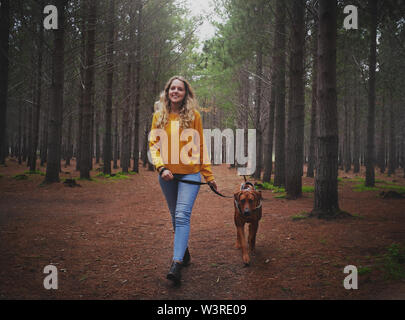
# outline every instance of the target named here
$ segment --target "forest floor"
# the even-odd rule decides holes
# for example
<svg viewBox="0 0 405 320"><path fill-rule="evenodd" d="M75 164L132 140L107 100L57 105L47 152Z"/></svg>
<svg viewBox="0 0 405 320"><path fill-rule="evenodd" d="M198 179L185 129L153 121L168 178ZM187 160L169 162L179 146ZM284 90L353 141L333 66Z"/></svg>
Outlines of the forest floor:
<svg viewBox="0 0 405 320"><path fill-rule="evenodd" d="M71 189L63 184L41 185L44 177L38 174L28 175L26 180L17 180L14 175L25 173L26 167L9 158L6 167L0 167L0 299L264 299L405 299L404 261L400 259L399 248L405 247L405 199L384 199L379 196L381 191L404 190L405 182L402 171L391 177L377 173L377 188L373 190L361 190L361 177L340 171L339 202L341 209L352 214L351 218L329 221L306 217L313 207L313 192L307 192L298 200L286 200L281 193L263 190L263 216L259 228L255 253L249 267L244 267L240 251L234 248L236 231L233 220L234 211L233 200L219 197L210 191L207 186L202 186L192 213L190 240L191 265L183 270L182 285L177 289L165 278L171 261L173 234L167 206L157 180L157 174L141 167L139 174L130 175L125 179L95 177L98 171L92 171L93 181L76 181L82 186ZM235 170L222 165L213 167L219 191L230 196L237 191L243 179L237 176ZM44 266L55 265L58 271L58 290L44 290ZM346 265L355 265L358 271L358 290L346 290L342 284L347 275L343 271ZM73 165L62 170L61 178L78 177ZM314 179L304 177L302 184L313 187Z"/></svg>

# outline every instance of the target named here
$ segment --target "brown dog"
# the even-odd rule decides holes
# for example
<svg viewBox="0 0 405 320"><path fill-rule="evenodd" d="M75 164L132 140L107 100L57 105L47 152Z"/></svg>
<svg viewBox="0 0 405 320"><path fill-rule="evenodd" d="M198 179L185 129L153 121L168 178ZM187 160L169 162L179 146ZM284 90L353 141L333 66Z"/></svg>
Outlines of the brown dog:
<svg viewBox="0 0 405 320"><path fill-rule="evenodd" d="M235 246L237 249L242 248L242 259L246 266L249 265L250 261L244 230L244 225L249 222L249 237L248 235L249 252L254 252L256 237L260 218L261 220L262 212L261 202L262 196L260 191L256 191L251 183L247 182L242 184L240 190L234 194L234 204L235 210L234 219L237 230L237 238Z"/></svg>

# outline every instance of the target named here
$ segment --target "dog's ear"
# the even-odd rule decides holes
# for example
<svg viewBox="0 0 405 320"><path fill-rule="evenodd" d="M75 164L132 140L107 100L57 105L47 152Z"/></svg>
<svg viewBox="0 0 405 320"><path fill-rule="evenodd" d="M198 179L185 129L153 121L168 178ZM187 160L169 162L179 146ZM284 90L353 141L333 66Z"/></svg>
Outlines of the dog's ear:
<svg viewBox="0 0 405 320"><path fill-rule="evenodd" d="M241 191L234 193L234 198L238 203L239 201L240 196L242 192L242 191Z"/></svg>
<svg viewBox="0 0 405 320"><path fill-rule="evenodd" d="M253 192L258 203L263 199L262 196L262 195L261 191L256 190Z"/></svg>

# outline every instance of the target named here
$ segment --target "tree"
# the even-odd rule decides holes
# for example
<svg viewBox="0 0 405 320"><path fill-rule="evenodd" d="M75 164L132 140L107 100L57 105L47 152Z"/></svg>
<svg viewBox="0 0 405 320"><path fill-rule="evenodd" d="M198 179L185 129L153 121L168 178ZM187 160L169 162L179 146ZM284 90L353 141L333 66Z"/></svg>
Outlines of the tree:
<svg viewBox="0 0 405 320"><path fill-rule="evenodd" d="M367 138L366 161L366 171L365 186L374 187L375 183L374 160L375 146L374 142L375 134L375 96L376 62L376 44L377 22L377 0L369 0L368 7L370 15L369 30L369 59L368 64L369 68L368 93L368 107L367 130Z"/></svg>
<svg viewBox="0 0 405 320"><path fill-rule="evenodd" d="M338 134L336 80L336 68L337 8L336 0L319 0L319 27L318 50L318 89L317 87L319 125L317 170L315 181L314 207L311 214L320 218L335 218L340 212L338 202Z"/></svg>
<svg viewBox="0 0 405 320"><path fill-rule="evenodd" d="M303 0L294 1L292 8L292 24L291 28L292 38L290 74L291 84L291 94L292 100L289 104L288 117L288 128L286 152L286 177L285 184L288 199L296 199L302 195L302 177L303 157L304 135L304 114L305 110L304 87L304 53L305 33L304 12L305 4Z"/></svg>
<svg viewBox="0 0 405 320"><path fill-rule="evenodd" d="M110 0L109 17L109 29L108 33L107 54L107 60L106 67L107 71L106 90L106 97L105 120L105 132L103 148L103 173L111 175L112 146L112 135L111 131L112 125L112 110L113 88L114 57L114 51L115 15L115 0Z"/></svg>
<svg viewBox="0 0 405 320"><path fill-rule="evenodd" d="M137 5L137 15L136 50L135 60L134 87L135 92L134 103L134 110L135 108L134 117L134 142L133 155L134 159L133 166L133 172L139 172L139 130L140 102L141 94L140 90L141 82L141 53L142 55L141 47L141 43L142 29L141 31L142 23L142 13L143 5L142 0L138 0Z"/></svg>
<svg viewBox="0 0 405 320"><path fill-rule="evenodd" d="M39 124L41 107L42 89L42 70L43 58L44 36L44 30L43 26L42 19L39 19L39 29L38 52L37 74L36 87L35 110L33 122L33 134L31 146L30 161L30 171L35 171L36 169L37 151L39 135ZM43 8L43 1L40 1L40 7Z"/></svg>
<svg viewBox="0 0 405 320"><path fill-rule="evenodd" d="M6 150L7 141L6 140L7 111L8 89L9 58L9 49L10 19L10 7L9 0L1 0L0 17L1 17L0 22L0 164L5 164Z"/></svg>
<svg viewBox="0 0 405 320"><path fill-rule="evenodd" d="M87 17L88 17L87 39L86 50L86 58L84 80L83 114L82 133L82 140L80 154L80 178L85 179L90 179L90 171L92 160L92 152L91 154L92 147L91 143L92 139L92 132L91 128L93 111L92 113L92 107L94 92L94 72L95 68L94 64L95 48L96 27L97 19L97 1L89 1Z"/></svg>
<svg viewBox="0 0 405 320"><path fill-rule="evenodd" d="M285 66L286 62L285 51L286 46L285 43L285 19L286 13L285 2L281 0L276 0L276 17L275 22L276 28L274 44L274 49L276 53L275 63L272 67L276 69L275 90L275 157L275 169L274 186L280 186L285 185Z"/></svg>
<svg viewBox="0 0 405 320"><path fill-rule="evenodd" d="M51 87L52 93L52 105L50 109L49 128L48 145L47 164L45 180L48 183L59 182L59 178L61 155L61 129L62 125L61 120L62 119L61 115L63 110L64 94L64 81L65 65L64 61L65 41L65 8L68 0L58 0L56 4L58 11L58 30L53 30L54 36L53 69L52 83Z"/></svg>
<svg viewBox="0 0 405 320"><path fill-rule="evenodd" d="M317 66L318 62L317 58L318 42L318 22L315 17L314 21L312 33L312 70L312 89L311 112L310 137L309 154L307 172L307 177L314 177L314 170L316 159L316 148L317 126Z"/></svg>

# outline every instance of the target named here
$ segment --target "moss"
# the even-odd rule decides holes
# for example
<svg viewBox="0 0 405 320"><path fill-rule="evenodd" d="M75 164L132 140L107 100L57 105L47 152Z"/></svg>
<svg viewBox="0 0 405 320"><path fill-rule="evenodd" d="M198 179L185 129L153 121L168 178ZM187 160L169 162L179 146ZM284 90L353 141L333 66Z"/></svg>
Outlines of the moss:
<svg viewBox="0 0 405 320"><path fill-rule="evenodd" d="M314 192L314 186L302 186L302 192L305 193L310 193Z"/></svg>
<svg viewBox="0 0 405 320"><path fill-rule="evenodd" d="M43 176L47 175L45 173L38 170L34 171L27 170L29 171L25 171L24 174L28 174L32 175L33 174L37 174Z"/></svg>
<svg viewBox="0 0 405 320"><path fill-rule="evenodd" d="M16 180L28 180L28 176L25 174L16 174L18 175L14 175L13 178Z"/></svg>

